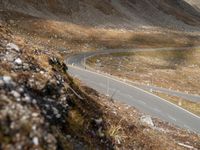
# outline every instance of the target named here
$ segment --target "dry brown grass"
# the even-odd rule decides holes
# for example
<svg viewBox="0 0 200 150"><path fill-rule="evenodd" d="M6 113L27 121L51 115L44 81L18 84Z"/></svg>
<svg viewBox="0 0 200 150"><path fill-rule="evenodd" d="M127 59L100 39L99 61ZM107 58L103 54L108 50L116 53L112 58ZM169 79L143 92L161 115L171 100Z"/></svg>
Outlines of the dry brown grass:
<svg viewBox="0 0 200 150"><path fill-rule="evenodd" d="M141 52L130 53L126 53L114 54L108 56L104 56L91 58L88 62L94 67L97 59L101 59L100 60L102 67L96 68L106 72L109 71L114 75L129 79L136 82L140 83L153 85L181 91L190 93L195 94L200 94L200 84L199 86L200 80L200 61L199 63L200 55L200 50L189 50L165 51Z"/></svg>
<svg viewBox="0 0 200 150"><path fill-rule="evenodd" d="M122 48L145 47L173 47L195 45L199 45L199 37L194 35L193 36L188 34L157 28L152 30L148 32L142 31L135 31L112 29L96 28L89 26L79 25L68 22L63 22L52 20L44 20L21 14L15 13L10 12L11 19L15 20L15 24L11 25L11 29L38 44L56 48L64 48L69 49L74 51L87 50L95 50L101 48Z"/></svg>
<svg viewBox="0 0 200 150"><path fill-rule="evenodd" d="M97 56L92 58L87 61L92 67L96 67L96 69L101 70L105 72L109 72L114 75L124 78L127 78L132 81L149 85L154 85L159 87L163 87L184 92L195 94L200 94L200 61L199 63L200 55L200 50L191 50L163 51L144 52L126 53L118 53L109 55ZM159 96L196 114L200 116L200 103L194 102L189 101L181 98L161 93L155 93ZM102 67L98 67L95 65L99 58Z"/></svg>
<svg viewBox="0 0 200 150"><path fill-rule="evenodd" d="M157 119L153 119L156 127L157 128L153 129L145 125L140 122L140 118L142 114L140 113L134 108L118 102L113 102L106 100L108 99L101 95L95 95L92 89L85 88L83 85L83 90L86 90L88 94L96 99L96 102L99 103L104 110L104 115L108 124L108 128L106 132L115 142L115 149L133 149L133 147L136 149L149 149L147 150L154 149L185 149L176 143L179 142L184 144L184 140L188 142L188 145L192 145L196 148L200 146L198 141L198 137L193 136L192 140L190 140L191 136L187 136L184 132L173 127L166 123L161 122ZM157 130L158 129L164 129L165 133Z"/></svg>
<svg viewBox="0 0 200 150"><path fill-rule="evenodd" d="M129 110L121 104L114 104L103 97L98 96L97 92L92 92L87 87L87 94L82 91L78 85L73 82L71 78L66 81L74 89L86 99L80 101L76 96L72 96L72 100L75 105L75 110L70 110L68 123L65 127L69 129L68 133L75 135L77 139L83 139L86 143L95 144L99 143L102 140L92 136L87 132L92 130L90 125L93 118L103 117L103 132L107 133L108 140L114 140L114 145L120 149L124 148L127 149L167 149L168 147L172 149L181 149L181 147L176 144L173 137L153 130L146 126L139 124L139 115L137 114L135 109ZM37 45L32 49L37 49L38 45L47 45L52 48L62 46L75 49L82 48L87 44L89 44L88 49L93 49L101 47L115 48L133 46L142 47L152 45L157 47L155 40L159 40L160 36L156 35L152 42L149 38L153 36L142 33L132 33L113 30L93 29L88 27L78 26L49 21L34 20L34 22L27 22L27 17L24 21L23 19L15 26L11 26L12 29L23 37L28 39L27 41L31 42L31 45ZM33 56L31 51L26 50L31 47L25 47L27 56L32 56L27 58L33 58L33 62L36 64L40 64L41 67L48 68L50 67L47 62L47 58L45 55ZM66 132L62 133L59 130L58 136L62 143L64 143L66 149L69 149L70 141L68 145L65 136ZM191 133L187 140L198 141L199 137L197 137ZM146 45L143 45L145 39L150 42ZM36 75L41 84L42 77ZM118 115L113 115L113 110L116 110ZM198 142L194 146L199 148ZM183 132L185 136L190 133ZM22 78L21 74L18 74L19 78ZM183 142L185 140L178 135ZM119 121L122 117L126 119ZM70 76L64 74L66 78ZM53 69L59 70L59 67ZM39 47L40 51L44 50ZM29 28L31 24L33 28ZM121 143L117 143L119 139ZM172 44L175 44L172 39ZM51 72L47 69L48 73ZM165 36L161 34L161 37ZM161 39L163 43L165 41ZM110 139L111 136L114 139ZM111 141L107 142L111 144ZM187 39L183 38L187 41ZM135 45L135 41L137 41Z"/></svg>
<svg viewBox="0 0 200 150"><path fill-rule="evenodd" d="M175 104L180 106L181 107L182 107L187 110L193 112L195 114L200 116L200 103L197 103L189 101L188 100L173 96L168 95L163 93L155 92L154 92L155 94Z"/></svg>
<svg viewBox="0 0 200 150"><path fill-rule="evenodd" d="M65 83L67 83L80 94L86 98L83 101L79 100L72 92L70 95L75 106L69 110L68 122L65 126L69 131L65 131L57 133L61 143L64 143L65 149L69 149L71 142L66 140L65 134L68 133L76 136L77 140L82 139L85 143L90 144L95 147L101 141L96 133L90 133L92 128L91 123L94 118L103 118L103 133L108 136L103 139L112 140L107 142L109 143L113 142L115 147L121 149L165 149L169 148L174 149L180 149L182 148L175 143L176 138L174 138L158 131L155 131L147 126L141 125L139 121L139 116L137 111L133 108L127 109L127 107L121 104L115 104L98 95L98 93L88 88L85 93L84 90L80 89L79 84L75 84L69 76L63 73L62 76L67 78ZM37 64L44 68L51 74L50 67L46 59L50 56L43 53L46 44L51 48L57 46L64 46L69 47L74 44L74 48L82 47L83 45L93 43L94 45L88 47L91 48L95 45L97 47L105 46L110 47L117 47L122 46L119 44L125 44L130 42L130 45L134 45L134 41L138 41L137 46L143 46L143 38L151 42L146 34L140 33L131 33L114 30L92 29L87 27L73 26L68 25L64 26L62 23L58 23L54 26L53 22L44 21L44 24L49 26L42 26L40 19L30 23L23 20L21 23L11 27L17 34L31 44L24 47L23 59L28 58L32 63ZM39 83L46 82L47 78L41 78L41 75L33 74ZM200 138L195 135L183 132L183 135L190 135L187 140L195 139L196 142ZM32 75L28 72L25 74L18 74L18 79L22 80L26 75L28 79ZM132 40L132 34L142 36L141 40ZM43 54L34 55L34 50L38 50ZM54 48L54 51L49 51L55 57L57 53ZM56 66L52 69L59 71L60 67ZM179 141L185 141L178 134L177 136L182 140ZM197 144L192 144L196 147L199 147L198 142ZM115 110L118 115L112 114ZM3 68L0 72L4 75ZM61 45L65 40L66 44ZM118 121L123 117L123 121ZM68 30L71 33L67 33ZM78 42L79 46L76 45ZM67 44L71 43L71 45Z"/></svg>

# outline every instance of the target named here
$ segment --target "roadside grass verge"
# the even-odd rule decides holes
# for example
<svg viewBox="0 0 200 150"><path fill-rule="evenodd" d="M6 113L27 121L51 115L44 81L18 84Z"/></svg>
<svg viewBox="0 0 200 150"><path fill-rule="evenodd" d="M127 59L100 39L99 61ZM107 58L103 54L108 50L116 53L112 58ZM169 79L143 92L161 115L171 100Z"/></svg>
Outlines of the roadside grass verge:
<svg viewBox="0 0 200 150"><path fill-rule="evenodd" d="M184 92L194 94L200 94L200 79L200 50L192 49L186 50L162 51L152 51L134 52L128 53L124 52L120 53L116 53L108 55L101 55L93 57L87 60L87 62L90 66L102 71L111 73L112 74L141 84L150 85L161 87L165 88Z"/></svg>
<svg viewBox="0 0 200 150"><path fill-rule="evenodd" d="M128 79L141 84L142 83L148 85L152 85L165 88L184 92L194 94L200 94L200 84L199 86L200 80L200 60L199 62L200 56L200 49L194 50L195 49L186 50L179 50L169 51L155 51L133 52L127 52L115 53L107 55L101 55L93 57L87 60L88 65L92 66L92 67L105 72L108 72L113 75ZM178 97L172 96L158 92L155 92L155 94L183 108L195 114L200 116L200 103L194 102L184 99Z"/></svg>
<svg viewBox="0 0 200 150"><path fill-rule="evenodd" d="M168 100L168 101L173 103L193 113L199 116L200 116L200 103L188 101L188 100L174 96L171 96L163 93L157 92L152 92L162 98L166 99L164 100Z"/></svg>

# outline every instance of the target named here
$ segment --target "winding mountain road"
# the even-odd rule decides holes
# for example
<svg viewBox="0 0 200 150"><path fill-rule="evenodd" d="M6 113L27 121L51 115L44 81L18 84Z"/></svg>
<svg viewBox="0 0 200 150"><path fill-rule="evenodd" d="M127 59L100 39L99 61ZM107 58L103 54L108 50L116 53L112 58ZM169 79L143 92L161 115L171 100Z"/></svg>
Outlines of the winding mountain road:
<svg viewBox="0 0 200 150"><path fill-rule="evenodd" d="M141 49L123 50L117 49L119 50L105 50L90 52L82 53L69 57L66 61L69 68L69 73L73 76L80 79L87 85L101 93L111 96L115 99L123 102L133 106L145 113L150 115L161 119L170 123L197 133L200 133L200 117L184 109L165 100L142 89L131 84L124 82L113 76L103 74L92 71L85 69L84 63L85 59L96 55L103 54L107 54L121 52L145 51L162 50L179 50L180 48L161 48L157 49ZM194 98L194 102L200 100L198 96L193 95L189 95L185 94L190 98ZM175 96L177 94L184 96L184 93L174 92ZM190 49L188 48L181 48L182 49ZM147 87L143 87L144 89Z"/></svg>

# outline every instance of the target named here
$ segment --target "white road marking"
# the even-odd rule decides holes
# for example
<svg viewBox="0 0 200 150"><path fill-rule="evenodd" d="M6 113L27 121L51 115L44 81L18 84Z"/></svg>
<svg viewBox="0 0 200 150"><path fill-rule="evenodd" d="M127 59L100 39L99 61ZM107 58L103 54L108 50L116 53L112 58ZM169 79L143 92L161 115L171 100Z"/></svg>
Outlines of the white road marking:
<svg viewBox="0 0 200 150"><path fill-rule="evenodd" d="M167 103L174 106L175 107L184 111L197 118L200 119L200 116L196 116L198 115L191 113L193 112L190 112L187 110L168 101L158 96L144 90L129 84L124 82L120 80L115 79L117 78L112 78L111 74L110 76L107 76L101 73L98 73L88 70L73 66L70 65L71 67L79 70L87 72L98 75L103 77L108 78L117 82L119 82L131 87L132 87L141 91L147 94L151 95L160 99L161 100L162 100Z"/></svg>

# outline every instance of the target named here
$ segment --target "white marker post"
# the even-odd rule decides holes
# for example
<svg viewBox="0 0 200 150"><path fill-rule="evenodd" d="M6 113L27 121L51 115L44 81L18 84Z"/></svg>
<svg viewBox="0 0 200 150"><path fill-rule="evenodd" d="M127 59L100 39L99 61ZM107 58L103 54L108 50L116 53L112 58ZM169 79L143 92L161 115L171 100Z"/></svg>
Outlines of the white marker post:
<svg viewBox="0 0 200 150"><path fill-rule="evenodd" d="M84 67L86 70L86 64L85 53L84 56Z"/></svg>
<svg viewBox="0 0 200 150"><path fill-rule="evenodd" d="M106 96L109 96L109 83L110 85L109 81L109 77L107 75L107 89Z"/></svg>

